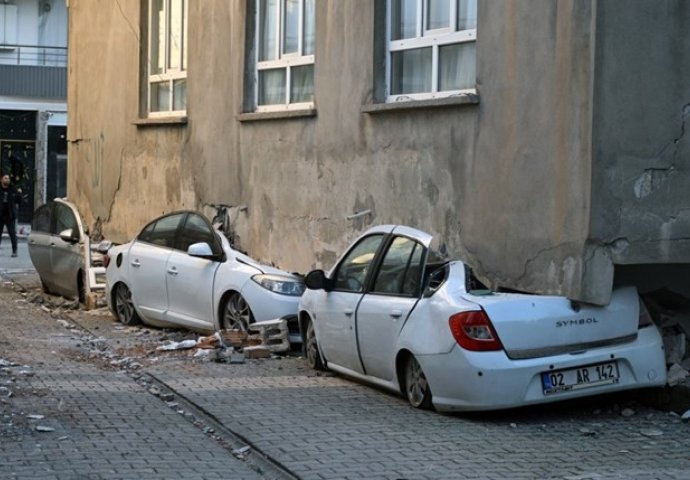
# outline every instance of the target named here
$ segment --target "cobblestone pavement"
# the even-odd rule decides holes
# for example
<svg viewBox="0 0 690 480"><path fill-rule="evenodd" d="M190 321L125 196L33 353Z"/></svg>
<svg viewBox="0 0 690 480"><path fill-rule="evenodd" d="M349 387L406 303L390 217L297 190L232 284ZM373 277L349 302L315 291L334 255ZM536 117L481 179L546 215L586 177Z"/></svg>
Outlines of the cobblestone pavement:
<svg viewBox="0 0 690 480"><path fill-rule="evenodd" d="M56 319L39 306L30 304L5 283L0 290L0 478L12 479L237 478L255 479L272 477L260 475L256 466L232 456L232 447L214 438L210 429L197 426L190 414L150 393L148 385L138 382L124 371L105 368L102 363L92 361L91 345L78 330L64 328L66 321L62 318Z"/></svg>
<svg viewBox="0 0 690 480"><path fill-rule="evenodd" d="M92 334L87 335L53 320L52 330L34 330L22 340L36 348L22 354L37 367L34 377L23 378L15 368L12 374L36 392L28 395L47 407L30 411L47 415L40 423L56 428L55 432L36 433L34 421L23 416L29 430L18 433L19 442L2 442L0 449L0 477L11 478L11 472L28 473L26 465L64 465L65 469L79 465L97 472L92 478L140 478L167 474L157 471L151 475L150 461L158 467L173 466L167 476L197 478L242 478L228 450L222 443L225 438L250 446L253 455L265 454L300 479L599 479L690 479L690 426L676 415L642 406L634 393L497 413L446 415L412 409L402 398L330 374L316 375L299 356L224 364L194 358L195 350L160 352L155 347L170 339L194 338L195 334L146 328L123 328L104 311L74 311L63 316ZM81 363L65 371L49 355L37 366L38 352L58 351L61 362L70 357L45 339L81 342L82 350L68 349ZM12 337L0 332L0 358L17 354ZM207 422L198 429L176 412L177 407ZM149 391L155 388L172 394L167 400L180 405L172 409ZM46 478L79 478L79 471L67 470L67 476L46 471ZM19 313L17 318L33 319L34 312ZM20 398L9 398L16 408L24 404ZM220 440L206 434L210 424ZM42 310L40 306L27 304L27 309Z"/></svg>

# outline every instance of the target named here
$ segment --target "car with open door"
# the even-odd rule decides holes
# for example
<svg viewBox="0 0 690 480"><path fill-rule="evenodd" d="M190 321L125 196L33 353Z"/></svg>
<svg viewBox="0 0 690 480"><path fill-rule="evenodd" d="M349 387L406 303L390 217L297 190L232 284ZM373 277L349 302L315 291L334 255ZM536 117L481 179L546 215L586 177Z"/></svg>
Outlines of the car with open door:
<svg viewBox="0 0 690 480"><path fill-rule="evenodd" d="M254 322L284 318L292 328L291 341L300 341L296 325L297 304L304 289L303 279L299 276L260 263L231 247L226 237L220 234L202 214L192 211L179 211L164 215L149 222L133 240L125 244L111 247L106 254L106 297L109 307L121 323L129 325L140 323L164 327L183 327L202 332L210 332L222 329L246 330Z"/></svg>
<svg viewBox="0 0 690 480"><path fill-rule="evenodd" d="M424 232L406 226L384 225L369 229L349 247L329 272L314 270L305 276L306 290L299 303L299 319L307 361L314 369L324 368L404 394L414 407L433 407L438 411L495 410L665 384L666 372L662 339L634 286L615 288L609 306L593 306L561 297L486 290L463 261L448 259L443 242Z"/></svg>
<svg viewBox="0 0 690 480"><path fill-rule="evenodd" d="M56 198L37 208L33 215L31 231L27 241L30 258L41 280L43 290L47 293L52 293L71 298L77 298L83 303L87 294L91 291L103 290L105 286L105 269L102 264L102 255L91 248L91 243L86 226L83 223L76 206L65 199Z"/></svg>

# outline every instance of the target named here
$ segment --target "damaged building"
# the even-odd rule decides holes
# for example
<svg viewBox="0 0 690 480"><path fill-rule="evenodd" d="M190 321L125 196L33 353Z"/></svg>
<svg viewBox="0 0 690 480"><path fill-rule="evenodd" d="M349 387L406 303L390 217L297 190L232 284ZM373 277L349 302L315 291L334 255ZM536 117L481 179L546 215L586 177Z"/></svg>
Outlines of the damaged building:
<svg viewBox="0 0 690 480"><path fill-rule="evenodd" d="M116 2L69 0L68 195L91 225L101 221L105 237L126 242L149 219L175 209L198 209L213 217L213 204L227 204L240 246L256 257L295 272L333 265L337 253L367 226L383 223L403 223L444 236L449 250L465 258L488 284L527 292L560 294L590 303L607 304L614 281L632 281L648 291L664 286L687 295L687 265L690 260L690 143L685 124L690 112L690 4L681 0L641 1L553 0L492 2L481 0L120 0Z"/></svg>

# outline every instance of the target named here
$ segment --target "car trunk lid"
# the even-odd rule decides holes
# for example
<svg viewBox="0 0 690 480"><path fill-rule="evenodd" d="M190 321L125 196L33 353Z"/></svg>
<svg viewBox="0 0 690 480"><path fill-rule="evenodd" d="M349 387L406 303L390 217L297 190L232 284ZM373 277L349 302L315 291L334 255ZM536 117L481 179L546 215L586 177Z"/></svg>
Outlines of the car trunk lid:
<svg viewBox="0 0 690 480"><path fill-rule="evenodd" d="M540 357L565 353L573 353L604 346L632 341L636 337L639 318L639 301L635 287L624 287L614 291L609 305L603 307L573 302L563 297L506 293L493 293L488 295L464 294L464 298L480 305L488 315L509 357L515 359Z"/></svg>

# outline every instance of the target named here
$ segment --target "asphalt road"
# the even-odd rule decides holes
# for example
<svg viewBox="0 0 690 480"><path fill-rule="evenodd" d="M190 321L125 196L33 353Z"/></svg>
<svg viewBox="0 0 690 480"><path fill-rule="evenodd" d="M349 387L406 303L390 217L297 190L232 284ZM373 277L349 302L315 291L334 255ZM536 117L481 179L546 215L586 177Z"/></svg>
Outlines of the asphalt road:
<svg viewBox="0 0 690 480"><path fill-rule="evenodd" d="M0 287L0 374L0 478L233 478L384 479L690 479L690 425L673 414L642 405L633 394L488 414L445 415L412 409L402 398L332 375L316 375L297 354L236 364L217 363L195 357L196 350L159 351L155 348L168 341L196 337L189 332L121 327L106 310L71 310L72 303L42 295L36 275L8 264L10 248L0 246L0 274L6 280Z"/></svg>

